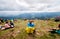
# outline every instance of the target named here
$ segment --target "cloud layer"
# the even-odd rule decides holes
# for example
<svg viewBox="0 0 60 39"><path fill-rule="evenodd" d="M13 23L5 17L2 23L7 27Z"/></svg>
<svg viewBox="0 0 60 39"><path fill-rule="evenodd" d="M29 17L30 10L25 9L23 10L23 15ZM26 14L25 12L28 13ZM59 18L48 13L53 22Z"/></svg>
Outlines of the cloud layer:
<svg viewBox="0 0 60 39"><path fill-rule="evenodd" d="M0 11L58 11L56 12L60 11L60 0L0 0Z"/></svg>

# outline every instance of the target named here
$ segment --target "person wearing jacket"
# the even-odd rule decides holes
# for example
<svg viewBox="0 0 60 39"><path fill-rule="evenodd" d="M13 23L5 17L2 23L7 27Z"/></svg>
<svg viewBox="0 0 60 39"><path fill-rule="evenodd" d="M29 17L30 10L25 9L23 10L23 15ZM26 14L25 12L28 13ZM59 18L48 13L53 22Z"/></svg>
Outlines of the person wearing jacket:
<svg viewBox="0 0 60 39"><path fill-rule="evenodd" d="M33 22L35 21L31 20L27 23L27 25L26 32L29 33L33 33L35 30L35 26L34 28L35 24Z"/></svg>

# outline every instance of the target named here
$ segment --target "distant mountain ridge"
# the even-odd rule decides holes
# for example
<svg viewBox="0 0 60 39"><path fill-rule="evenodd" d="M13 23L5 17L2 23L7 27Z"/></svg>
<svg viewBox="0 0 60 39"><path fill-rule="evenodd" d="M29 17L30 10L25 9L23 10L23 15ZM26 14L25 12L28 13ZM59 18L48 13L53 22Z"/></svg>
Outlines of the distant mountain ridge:
<svg viewBox="0 0 60 39"><path fill-rule="evenodd" d="M60 16L60 12L46 12L42 13L38 12L40 13L36 12L38 13L25 13L17 15L13 15L5 16L0 16L0 18L4 18L9 19L14 18L18 18L25 19L23 18L30 19L42 19L53 18L57 16Z"/></svg>

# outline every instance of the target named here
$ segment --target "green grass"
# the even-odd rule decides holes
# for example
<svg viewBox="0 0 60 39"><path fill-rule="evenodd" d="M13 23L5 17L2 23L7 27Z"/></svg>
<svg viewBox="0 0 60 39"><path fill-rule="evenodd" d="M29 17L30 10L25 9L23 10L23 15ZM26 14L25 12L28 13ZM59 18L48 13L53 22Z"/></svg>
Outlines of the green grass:
<svg viewBox="0 0 60 39"><path fill-rule="evenodd" d="M27 21L21 20L16 20L18 21L14 22L15 26L14 28L9 29L1 31L0 29L0 39L59 39L60 37L59 38L60 35L55 35L48 32L49 28L54 28L58 27L58 25L60 22L55 22L51 20L34 20L36 30L36 34L33 36L34 35L29 36L25 31L25 29L27 26L28 19ZM5 25L3 24L2 24L0 25ZM37 35L37 33L38 33L38 34Z"/></svg>

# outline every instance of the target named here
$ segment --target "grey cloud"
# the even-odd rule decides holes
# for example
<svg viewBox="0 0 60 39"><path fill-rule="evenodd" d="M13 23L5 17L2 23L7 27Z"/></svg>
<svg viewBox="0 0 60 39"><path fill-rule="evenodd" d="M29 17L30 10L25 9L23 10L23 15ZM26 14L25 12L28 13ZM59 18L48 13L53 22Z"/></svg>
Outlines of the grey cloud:
<svg viewBox="0 0 60 39"><path fill-rule="evenodd" d="M52 11L54 11L54 9L52 7L55 7L60 5L59 1L60 2L60 0L23 0L24 1L20 0L20 3L22 1L23 4L25 2L26 4L28 4L28 5L25 5L23 6L16 3L16 0L0 0L0 11L46 11L46 9L49 10L53 9ZM59 11L60 9L55 8L55 11ZM39 3L40 5L38 5ZM26 6L28 6L27 8ZM38 7L38 6L40 6ZM50 8L52 8L50 9ZM46 5L47 4L47 5ZM29 5L29 6L28 6ZM42 5L43 5L43 6ZM56 9L57 9L57 10Z"/></svg>

